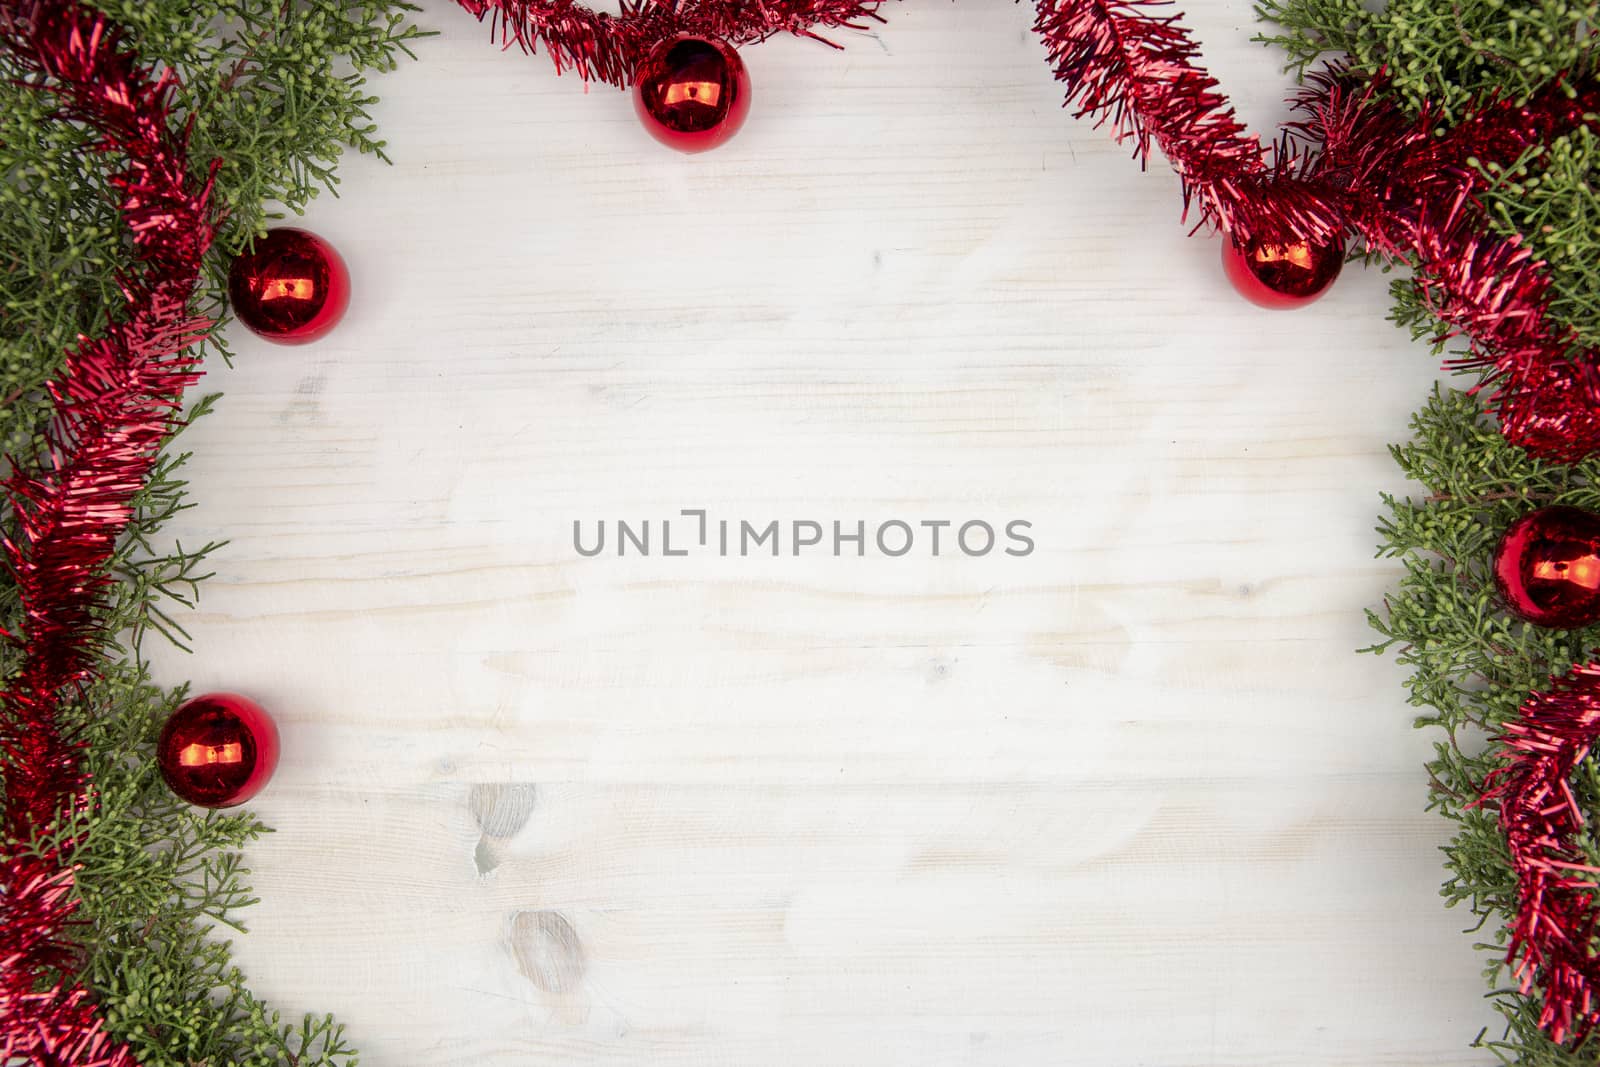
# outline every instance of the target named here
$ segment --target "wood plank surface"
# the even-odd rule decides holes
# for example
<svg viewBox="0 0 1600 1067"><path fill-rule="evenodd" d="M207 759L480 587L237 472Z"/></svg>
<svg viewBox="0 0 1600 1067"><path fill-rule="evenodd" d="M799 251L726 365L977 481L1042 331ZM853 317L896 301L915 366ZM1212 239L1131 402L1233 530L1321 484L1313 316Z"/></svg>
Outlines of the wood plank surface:
<svg viewBox="0 0 1600 1067"><path fill-rule="evenodd" d="M394 166L356 158L307 220L349 258L357 293L345 325L321 344L277 349L236 333L238 366L211 368L225 401L189 435L195 502L181 539L230 538L189 622L197 653L157 655L161 678L251 693L281 718L285 758L257 808L279 831L249 851L261 902L237 948L257 987L285 1012L336 1011L373 1065L1411 1065L1474 1062L1464 1046L1491 1020L1464 917L1440 906L1442 822L1423 812L1428 737L1414 731L1395 664L1355 653L1397 567L1373 558L1378 492L1405 490L1386 454L1435 378L1431 356L1386 322L1385 278L1353 269L1324 302L1294 315L1255 311L1227 288L1214 239L1185 237L1176 181L1062 111L1024 4L909 0L842 52L789 39L746 50L756 96L750 124L729 147L695 159L666 152L642 135L625 95L554 76L545 60L497 51L481 27L444 0L428 0L420 61L377 85ZM1030 521L1032 555L730 555L578 555L571 525L677 517L686 508L736 522ZM1213 67L1258 129L1276 124L1290 80L1254 33L1249 0L1210 0L1193 15Z"/></svg>

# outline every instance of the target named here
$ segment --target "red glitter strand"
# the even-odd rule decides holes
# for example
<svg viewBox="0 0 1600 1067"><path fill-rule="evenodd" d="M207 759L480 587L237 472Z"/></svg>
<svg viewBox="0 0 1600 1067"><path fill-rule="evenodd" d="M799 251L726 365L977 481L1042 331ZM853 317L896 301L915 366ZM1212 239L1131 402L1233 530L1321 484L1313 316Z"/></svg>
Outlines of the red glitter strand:
<svg viewBox="0 0 1600 1067"><path fill-rule="evenodd" d="M1533 695L1523 706L1521 718L1507 727L1502 738L1506 762L1486 780L1482 803L1498 809L1518 887L1518 910L1511 923L1508 959L1523 994L1540 987L1544 994L1539 1023L1557 1043L1591 1034L1600 1016L1600 960L1592 950L1600 918L1594 903L1600 869L1585 864L1573 841L1585 821L1569 780L1600 734L1600 663L1575 668L1548 692Z"/></svg>
<svg viewBox="0 0 1600 1067"><path fill-rule="evenodd" d="M1038 0L1036 27L1076 114L1110 124L1118 140L1131 140L1141 164L1159 147L1183 180L1186 210L1198 206L1198 226L1214 225L1244 240L1320 242L1356 234L1375 254L1412 263L1425 305L1443 324L1439 339L1465 338L1471 354L1457 365L1484 369L1483 388L1507 438L1544 458L1571 463L1600 448L1600 354L1574 350L1573 332L1551 320L1549 276L1521 242L1494 234L1480 202L1487 181L1471 160L1510 166L1527 150L1583 123L1596 124L1600 93L1592 77L1575 85L1555 84L1522 103L1487 99L1447 132L1432 112L1409 117L1381 94L1382 78L1363 82L1336 69L1314 80L1295 102L1305 116L1267 149L1239 123L1216 82L1200 65L1194 40L1161 0Z"/></svg>
<svg viewBox="0 0 1600 1067"><path fill-rule="evenodd" d="M754 3L744 0L623 0L618 14L598 12L572 0L457 0L474 17L490 22L492 34L506 47L515 46L532 55L543 45L559 72L571 70L583 77L627 88L640 62L654 44L681 33L723 40L734 45L753 43L784 32L826 42L817 29L863 29L871 21L883 21L877 12L887 0L766 0Z"/></svg>
<svg viewBox="0 0 1600 1067"><path fill-rule="evenodd" d="M187 311L214 228L208 205L210 182L192 182L183 136L173 133L172 79L139 64L118 30L99 14L68 0L0 0L0 42L27 86L54 96L58 120L79 123L96 134L95 150L124 159L112 182L130 230L137 269L121 278L127 313L98 339L81 338L49 388L55 408L36 470L18 464L3 482L16 533L2 543L24 611L22 665L0 696L0 770L4 776L0 870L0 1062L122 1067L133 1060L104 1034L86 993L60 972L71 973L72 853L75 842L50 837L59 820L95 800L79 764L79 746L59 725L60 704L88 679L106 635L97 620L97 607L110 583L104 566L132 514L131 502L179 419L182 393L198 376L192 346L211 324Z"/></svg>

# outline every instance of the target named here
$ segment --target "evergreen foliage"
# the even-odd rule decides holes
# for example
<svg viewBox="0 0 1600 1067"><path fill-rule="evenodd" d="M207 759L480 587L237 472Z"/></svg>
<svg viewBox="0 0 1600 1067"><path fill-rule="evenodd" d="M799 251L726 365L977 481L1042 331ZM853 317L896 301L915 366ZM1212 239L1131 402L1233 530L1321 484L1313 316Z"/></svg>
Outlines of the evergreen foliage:
<svg viewBox="0 0 1600 1067"><path fill-rule="evenodd" d="M239 849L266 829L248 812L208 812L185 805L167 790L156 769L154 747L162 722L183 695L153 685L139 652L151 632L182 643L184 634L168 607L194 602L208 546L193 550L163 542L161 529L184 505L183 456L168 454L138 498L136 516L111 565L120 582L107 608L99 678L66 710L66 725L82 739L100 803L53 833L83 835L75 852L82 978L100 1003L109 1033L128 1044L145 1067L350 1067L357 1059L336 1022L312 1015L289 1024L251 994L215 924L239 928L239 910L252 902ZM214 200L226 214L196 308L221 319L226 264L280 211L300 212L322 189L335 190L335 164L345 147L382 156L364 76L391 69L419 35L402 0L98 0L97 7L126 29L140 56L179 75L178 112L190 122L191 157L200 177L218 159ZM118 162L87 151L88 131L54 119L50 95L19 85L0 54L0 405L0 453L28 462L49 409L42 387L59 368L66 347L122 312L116 273L129 262L129 242L107 180ZM9 574L0 574L0 626L21 633L16 590ZM19 650L0 643L0 677L13 673ZM215 398L207 397L190 410L189 421L207 412ZM226 358L222 336L214 330L205 343Z"/></svg>
<svg viewBox="0 0 1600 1067"><path fill-rule="evenodd" d="M1485 976L1506 1022L1504 1032L1479 1035L1478 1044L1506 1062L1537 1067L1575 1067L1600 1061L1600 1039L1578 1046L1555 1045L1538 1027L1539 1000L1512 990L1505 956L1505 925L1517 905L1515 878L1495 814L1472 804L1498 757L1494 734L1517 713L1526 696L1600 649L1600 627L1578 632L1544 630L1515 621L1501 608L1492 579L1492 558L1502 532L1515 518L1540 505L1562 503L1600 510L1600 456L1571 467L1543 464L1507 444L1482 412L1482 403L1464 391L1439 389L1412 421L1413 440L1392 450L1397 463L1424 491L1406 500L1385 495L1380 551L1403 562L1401 585L1370 621L1381 637L1373 651L1392 650L1410 670L1410 702L1424 710L1416 722L1442 732L1430 765L1430 805L1456 825L1446 856L1445 900L1468 909L1486 939ZM1355 0L1261 0L1257 13L1277 28L1257 39L1282 47L1292 68L1303 72L1319 59L1346 59L1360 73L1389 72L1393 92L1413 111L1427 106L1457 118L1471 100L1493 94L1518 99L1555 80L1595 76L1600 2L1588 0L1390 0L1378 6ZM1583 128L1556 139L1495 178L1486 207L1503 235L1520 235L1548 265L1554 286L1553 316L1591 350L1600 343L1600 140ZM1417 337L1434 337L1436 328L1408 280L1394 283L1394 320ZM1572 784L1591 822L1600 814L1600 769L1591 758ZM1590 829L1577 842L1588 863L1600 864L1600 842Z"/></svg>

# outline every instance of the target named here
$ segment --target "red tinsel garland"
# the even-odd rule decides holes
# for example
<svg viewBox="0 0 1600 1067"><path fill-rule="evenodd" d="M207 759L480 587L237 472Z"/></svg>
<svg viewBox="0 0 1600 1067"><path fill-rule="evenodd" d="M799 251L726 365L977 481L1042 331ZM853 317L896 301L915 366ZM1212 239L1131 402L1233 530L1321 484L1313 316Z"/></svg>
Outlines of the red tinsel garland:
<svg viewBox="0 0 1600 1067"><path fill-rule="evenodd" d="M461 6L481 21L489 18L494 35L507 47L515 45L532 55L542 43L559 72L570 69L583 77L626 88L638 63L655 43L680 33L721 39L736 45L754 42L785 32L832 44L817 34L816 28L864 28L866 21L882 21L876 12L887 0L659 0L623 0L618 14L598 12L573 0L458 0Z"/></svg>
<svg viewBox="0 0 1600 1067"><path fill-rule="evenodd" d="M0 770L4 779L0 868L0 1061L94 1067L132 1064L129 1052L106 1037L84 991L69 977L74 970L70 932L73 840L58 829L75 809L94 803L91 786L80 769L80 745L61 729L59 709L88 679L104 639L96 611L110 583L104 567L132 515L131 503L180 417L182 393L198 376L193 345L211 324L187 310L213 230L209 180L197 183L190 174L184 136L173 131L172 78L138 63L119 31L96 12L69 0L0 0L0 43L27 86L55 97L60 121L79 123L95 133L94 149L125 160L111 180L132 238L137 270L121 278L127 313L98 339L81 338L49 388L55 408L36 467L17 463L3 483L15 533L2 543L24 611L23 633L8 636L25 650L20 669L0 695Z"/></svg>
<svg viewBox="0 0 1600 1067"><path fill-rule="evenodd" d="M1600 918L1593 899L1600 890L1600 869L1585 863L1573 843L1585 820L1569 781L1600 735L1600 663L1577 667L1547 692L1534 695L1523 705L1521 719L1507 726L1501 739L1506 762L1487 779L1482 801L1497 808L1518 883L1518 911L1510 926L1509 959L1523 994L1540 987L1543 994L1540 1023L1556 1042L1585 1037L1595 1029L1600 1001L1600 960L1593 951Z"/></svg>

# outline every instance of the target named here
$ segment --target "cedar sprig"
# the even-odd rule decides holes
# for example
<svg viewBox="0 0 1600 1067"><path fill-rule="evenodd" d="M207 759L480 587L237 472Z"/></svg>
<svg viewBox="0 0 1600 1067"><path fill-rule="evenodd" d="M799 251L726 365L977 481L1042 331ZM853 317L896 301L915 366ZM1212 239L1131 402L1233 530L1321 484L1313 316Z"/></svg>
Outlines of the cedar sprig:
<svg viewBox="0 0 1600 1067"><path fill-rule="evenodd" d="M1329 53L1349 56L1356 70L1387 70L1395 91L1415 111L1427 105L1453 116L1481 94L1499 91L1520 98L1544 86L1560 73L1594 69L1593 35L1600 22L1600 2L1592 0L1392 0L1376 5L1360 0L1256 0L1257 17L1278 27L1255 38L1283 49L1291 68L1302 76Z"/></svg>

